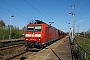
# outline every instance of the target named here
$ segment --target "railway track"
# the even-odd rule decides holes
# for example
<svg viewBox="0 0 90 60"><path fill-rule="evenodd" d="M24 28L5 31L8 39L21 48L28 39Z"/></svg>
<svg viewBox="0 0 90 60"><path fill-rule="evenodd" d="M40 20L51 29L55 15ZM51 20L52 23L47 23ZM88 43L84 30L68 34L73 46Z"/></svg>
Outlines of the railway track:
<svg viewBox="0 0 90 60"><path fill-rule="evenodd" d="M1 46L0 51L12 48L24 45L22 44L16 44L14 45L2 47Z"/></svg>
<svg viewBox="0 0 90 60"><path fill-rule="evenodd" d="M26 51L25 46L22 44L14 44L16 45L12 45L3 47L0 48L0 60L19 60L24 58L28 58L31 54L31 57L36 54L37 54L38 50L36 51Z"/></svg>
<svg viewBox="0 0 90 60"><path fill-rule="evenodd" d="M26 51L25 47L23 46L25 45L20 44L22 45L17 45L4 48L1 49L2 52L5 52L3 53L0 52L2 57L1 56L1 60L15 60L26 59L24 58L28 59L28 57L32 57L37 54L37 53L39 50L30 51Z"/></svg>
<svg viewBox="0 0 90 60"><path fill-rule="evenodd" d="M0 40L0 48L1 48L14 45L21 44L25 43L24 42L24 40L20 39L22 40L18 39L14 39L10 40Z"/></svg>
<svg viewBox="0 0 90 60"><path fill-rule="evenodd" d="M23 44L19 44L17 45L16 45L5 47L0 48L0 58L1 60L5 60L11 57L15 56L24 52L25 52L25 48Z"/></svg>
<svg viewBox="0 0 90 60"><path fill-rule="evenodd" d="M37 53L38 55L40 51L46 50L47 52L47 50L54 51L50 49L47 49L47 47L48 47L53 44L50 44L50 45L42 49L43 50L38 50L28 51L22 52L22 53L12 57L7 59L8 60L19 60L28 59L33 57L37 55ZM44 57L43 55L44 59L46 56ZM48 52L48 54L49 54L49 53Z"/></svg>
<svg viewBox="0 0 90 60"><path fill-rule="evenodd" d="M31 56L35 55L38 51L26 51L25 46L22 44L17 44L15 45L14 45L3 47L0 48L0 60L19 60L25 58L26 58L31 55ZM24 56L24 57L23 58L23 56Z"/></svg>
<svg viewBox="0 0 90 60"><path fill-rule="evenodd" d="M49 46L45 47L45 48L39 51L26 51L26 50L24 46L20 46L20 47L12 49L13 50L17 51L13 53L16 53L16 54L8 54L9 55L3 56L3 58L1 60L27 60L30 59L30 60L47 60L47 59L50 59L50 60L61 60L61 59L63 56L62 56L62 52L64 54L63 50L67 52L67 50L65 49L66 47L63 44L66 44L67 40L64 41L64 39L61 40L57 42L54 43ZM58 49L63 51L58 51ZM65 47L62 49L63 46ZM67 57L68 59L69 60L69 57ZM66 46L67 46L67 45ZM16 49L16 50L15 49ZM11 50L10 50L11 51ZM13 51L12 51L13 52ZM66 53L65 53L66 54ZM68 54L68 53L67 54Z"/></svg>
<svg viewBox="0 0 90 60"><path fill-rule="evenodd" d="M51 45L48 46L41 50L40 51L28 51L22 54L18 55L12 58L11 58L11 60L25 60L25 59L27 60L31 58L31 60L33 60L32 58L35 57L36 60L39 60L40 57L40 60L41 60L42 57L42 60L46 59L49 54L51 54L53 52L54 55L57 56L57 57L53 58L53 59L57 59L57 60L60 59L54 51L55 47L57 47L58 45L56 45L55 44L53 45L52 43ZM48 57L51 58L51 57ZM37 55L39 55L37 56ZM36 57L38 57L36 58ZM54 46L54 47L53 46ZM40 56L39 56L40 55ZM57 58L58 57L58 58Z"/></svg>
<svg viewBox="0 0 90 60"><path fill-rule="evenodd" d="M10 46L0 48L0 60L17 60L24 59L28 59L28 56L29 58L34 56L39 52L37 51L26 51L25 46L22 44L18 44ZM51 45L51 44L50 43L50 45Z"/></svg>
<svg viewBox="0 0 90 60"><path fill-rule="evenodd" d="M33 56L37 54L39 52L37 51L32 51L34 52L30 51L26 51L25 53L21 54L18 55L10 59L13 60L17 60L28 59L28 58Z"/></svg>

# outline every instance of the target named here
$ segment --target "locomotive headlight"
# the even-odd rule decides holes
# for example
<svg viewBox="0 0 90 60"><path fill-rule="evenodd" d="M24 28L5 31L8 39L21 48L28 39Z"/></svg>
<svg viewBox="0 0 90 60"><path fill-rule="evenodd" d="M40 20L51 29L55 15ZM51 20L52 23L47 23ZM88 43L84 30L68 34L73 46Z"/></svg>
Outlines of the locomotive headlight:
<svg viewBox="0 0 90 60"><path fill-rule="evenodd" d="M28 40L30 39L25 39Z"/></svg>
<svg viewBox="0 0 90 60"><path fill-rule="evenodd" d="M26 34L25 37L31 37L31 34Z"/></svg>
<svg viewBox="0 0 90 60"><path fill-rule="evenodd" d="M39 41L41 40L39 39L38 39Z"/></svg>

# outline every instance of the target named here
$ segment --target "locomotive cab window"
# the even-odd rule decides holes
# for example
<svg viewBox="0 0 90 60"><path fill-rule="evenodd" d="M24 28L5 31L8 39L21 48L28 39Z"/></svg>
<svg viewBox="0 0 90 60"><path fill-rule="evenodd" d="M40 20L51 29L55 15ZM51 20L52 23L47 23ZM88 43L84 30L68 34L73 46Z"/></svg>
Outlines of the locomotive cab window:
<svg viewBox="0 0 90 60"><path fill-rule="evenodd" d="M27 31L33 31L34 30L34 26L28 26L27 29Z"/></svg>
<svg viewBox="0 0 90 60"><path fill-rule="evenodd" d="M41 28L43 27L39 26L28 26L27 29L27 31L37 31L35 32L41 31Z"/></svg>
<svg viewBox="0 0 90 60"><path fill-rule="evenodd" d="M41 31L41 26L35 26L35 31Z"/></svg>

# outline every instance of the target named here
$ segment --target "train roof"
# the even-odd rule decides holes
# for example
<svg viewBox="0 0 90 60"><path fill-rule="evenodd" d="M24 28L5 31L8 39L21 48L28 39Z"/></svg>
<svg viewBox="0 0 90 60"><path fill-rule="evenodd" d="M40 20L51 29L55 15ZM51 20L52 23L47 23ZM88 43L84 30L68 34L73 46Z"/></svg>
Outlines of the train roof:
<svg viewBox="0 0 90 60"><path fill-rule="evenodd" d="M35 20L28 23L31 24L44 24L42 23L46 24L46 23L40 20Z"/></svg>
<svg viewBox="0 0 90 60"><path fill-rule="evenodd" d="M47 24L41 20L35 20L30 22L28 23L30 24ZM48 24L47 23L48 27L54 28L52 29L58 29L54 27Z"/></svg>

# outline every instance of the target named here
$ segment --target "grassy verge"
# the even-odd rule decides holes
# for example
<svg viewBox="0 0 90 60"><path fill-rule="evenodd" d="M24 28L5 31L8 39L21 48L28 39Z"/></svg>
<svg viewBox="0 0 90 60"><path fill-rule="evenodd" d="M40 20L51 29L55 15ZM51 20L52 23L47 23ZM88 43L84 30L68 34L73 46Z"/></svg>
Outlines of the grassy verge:
<svg viewBox="0 0 90 60"><path fill-rule="evenodd" d="M78 38L76 37L75 39L78 44L82 47L89 52L90 52L90 41L87 39L82 38Z"/></svg>
<svg viewBox="0 0 90 60"><path fill-rule="evenodd" d="M88 52L90 52L90 40L87 38L79 37L75 37L76 42L84 49ZM81 55L82 58L84 54L84 51L80 48L79 48ZM90 59L90 55L87 54L87 56L86 60Z"/></svg>

